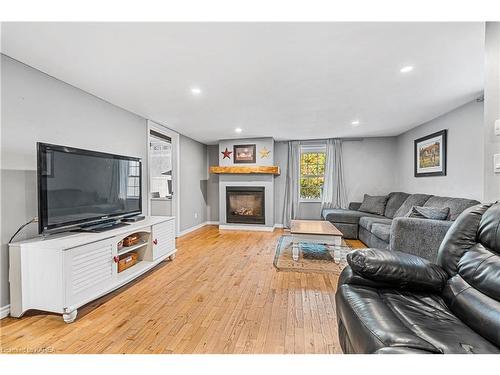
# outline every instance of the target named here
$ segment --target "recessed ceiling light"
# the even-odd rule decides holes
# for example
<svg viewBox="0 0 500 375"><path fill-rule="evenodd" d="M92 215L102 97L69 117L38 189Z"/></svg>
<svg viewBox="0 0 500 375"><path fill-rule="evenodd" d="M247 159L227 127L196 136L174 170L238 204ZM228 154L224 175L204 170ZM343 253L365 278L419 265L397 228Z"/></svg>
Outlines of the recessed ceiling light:
<svg viewBox="0 0 500 375"><path fill-rule="evenodd" d="M237 133L241 133L242 131L242 129L240 128L235 128L234 132L235 131Z"/></svg>
<svg viewBox="0 0 500 375"><path fill-rule="evenodd" d="M359 126L360 125L360 121L359 120L355 120L351 122L351 125L355 126Z"/></svg>
<svg viewBox="0 0 500 375"><path fill-rule="evenodd" d="M200 95L201 93L201 89L198 87L195 87L191 88L191 93L194 95Z"/></svg>
<svg viewBox="0 0 500 375"><path fill-rule="evenodd" d="M402 73L407 73L413 70L413 66L406 66L400 69L401 74Z"/></svg>

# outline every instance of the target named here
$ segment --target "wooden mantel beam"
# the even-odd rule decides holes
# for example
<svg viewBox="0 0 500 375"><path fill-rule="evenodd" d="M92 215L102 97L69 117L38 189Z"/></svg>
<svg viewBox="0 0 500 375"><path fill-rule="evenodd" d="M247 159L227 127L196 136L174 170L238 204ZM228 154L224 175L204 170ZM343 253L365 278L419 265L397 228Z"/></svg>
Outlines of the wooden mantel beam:
<svg viewBox="0 0 500 375"><path fill-rule="evenodd" d="M219 174L269 174L278 175L280 174L280 170L279 166L226 166L228 167L220 166L211 166L209 169L210 173Z"/></svg>

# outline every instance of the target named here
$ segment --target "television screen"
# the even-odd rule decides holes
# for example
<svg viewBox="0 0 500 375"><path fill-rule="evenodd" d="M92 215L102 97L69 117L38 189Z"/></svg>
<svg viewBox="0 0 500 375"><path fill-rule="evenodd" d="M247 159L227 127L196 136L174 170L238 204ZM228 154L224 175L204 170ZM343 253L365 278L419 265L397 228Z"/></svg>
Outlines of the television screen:
<svg viewBox="0 0 500 375"><path fill-rule="evenodd" d="M61 146L38 143L39 233L45 232L56 228L78 226L91 222L98 222L110 218L140 213L142 208L141 185L141 160L137 158L115 155Z"/></svg>

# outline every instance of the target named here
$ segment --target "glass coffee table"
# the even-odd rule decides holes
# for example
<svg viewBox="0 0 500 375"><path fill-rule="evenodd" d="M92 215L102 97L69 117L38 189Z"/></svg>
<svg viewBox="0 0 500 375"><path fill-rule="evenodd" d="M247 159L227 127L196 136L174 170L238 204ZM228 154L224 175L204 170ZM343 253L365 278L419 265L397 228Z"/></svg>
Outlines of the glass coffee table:
<svg viewBox="0 0 500 375"><path fill-rule="evenodd" d="M346 259L347 254L353 250L342 238L339 244L326 244L318 242L309 242L306 240L301 240L294 242L292 235L283 235L278 242L274 259L273 264L278 270L283 271L308 272L325 272L339 274L347 264Z"/></svg>
<svg viewBox="0 0 500 375"><path fill-rule="evenodd" d="M293 259L297 262L299 254L299 243L303 242L310 243L323 244L331 246L341 246L343 233L328 221L316 220L292 220L290 231L292 238L292 247Z"/></svg>

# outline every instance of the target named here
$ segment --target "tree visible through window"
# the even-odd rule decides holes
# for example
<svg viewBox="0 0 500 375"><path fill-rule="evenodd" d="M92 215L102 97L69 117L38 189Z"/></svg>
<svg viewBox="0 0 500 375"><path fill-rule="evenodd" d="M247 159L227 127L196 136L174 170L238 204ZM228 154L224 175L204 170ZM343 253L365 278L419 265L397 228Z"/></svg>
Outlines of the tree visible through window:
<svg viewBox="0 0 500 375"><path fill-rule="evenodd" d="M300 200L320 200L322 195L322 191L324 183L325 164L326 154L323 148L317 148L313 149L305 148L301 150L300 165Z"/></svg>

